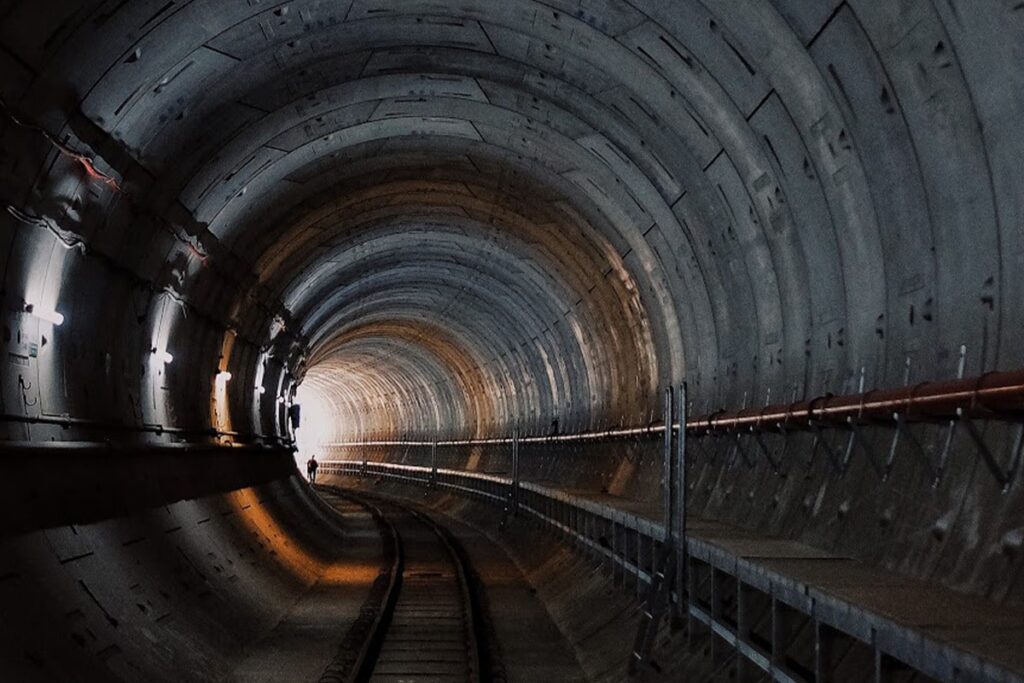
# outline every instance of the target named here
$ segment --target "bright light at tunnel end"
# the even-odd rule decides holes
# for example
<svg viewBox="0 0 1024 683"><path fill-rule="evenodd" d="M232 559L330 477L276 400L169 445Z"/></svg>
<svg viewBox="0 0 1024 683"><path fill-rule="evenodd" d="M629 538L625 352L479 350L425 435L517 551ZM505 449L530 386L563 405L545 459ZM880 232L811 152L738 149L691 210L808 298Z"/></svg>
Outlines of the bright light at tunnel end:
<svg viewBox="0 0 1024 683"><path fill-rule="evenodd" d="M319 459L327 458L330 454L323 452L324 444L332 442L337 427L336 418L326 398L309 381L298 385L295 397L295 403L302 406L302 418L299 428L295 430L296 448L296 459L301 469L308 458L314 455Z"/></svg>

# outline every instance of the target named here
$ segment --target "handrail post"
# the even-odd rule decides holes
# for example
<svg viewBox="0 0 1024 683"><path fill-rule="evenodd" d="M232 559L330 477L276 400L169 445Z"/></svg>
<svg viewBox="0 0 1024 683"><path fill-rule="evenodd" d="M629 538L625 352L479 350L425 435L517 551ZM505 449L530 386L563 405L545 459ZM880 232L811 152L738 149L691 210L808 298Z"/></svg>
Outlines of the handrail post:
<svg viewBox="0 0 1024 683"><path fill-rule="evenodd" d="M431 463L430 486L432 488L436 488L437 484L438 467L437 464L437 441L436 439L432 441L431 448Z"/></svg>
<svg viewBox="0 0 1024 683"><path fill-rule="evenodd" d="M518 426L513 429L512 442L512 454L511 509L512 515L516 516L518 512L520 499L520 467L519 444L519 431Z"/></svg>
<svg viewBox="0 0 1024 683"><path fill-rule="evenodd" d="M674 462L676 499L675 503L677 507L675 528L676 532L675 545L676 558L675 583L678 600L674 605L673 615L676 620L689 612L688 606L689 596L686 590L688 550L687 543L687 490L686 436L688 405L688 388L685 381L679 385L676 401L676 416L678 427Z"/></svg>
<svg viewBox="0 0 1024 683"><path fill-rule="evenodd" d="M673 444L674 391L670 387L665 390L664 397L664 423L665 427L663 453L663 519L666 545L672 543L675 539L675 525L676 519L675 512L676 508L675 475Z"/></svg>

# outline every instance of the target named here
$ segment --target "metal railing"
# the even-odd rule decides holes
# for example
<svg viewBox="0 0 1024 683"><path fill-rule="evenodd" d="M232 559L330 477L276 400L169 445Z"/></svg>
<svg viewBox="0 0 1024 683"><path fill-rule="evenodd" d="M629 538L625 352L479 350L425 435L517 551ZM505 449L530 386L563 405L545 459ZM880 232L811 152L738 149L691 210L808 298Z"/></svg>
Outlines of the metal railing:
<svg viewBox="0 0 1024 683"><path fill-rule="evenodd" d="M711 639L711 657L718 662L735 655L741 681L766 676L781 683L833 680L836 663L829 653L842 651L844 668L860 672L853 680L896 681L890 674L910 669L937 681L988 681L1004 683L1024 681L1024 676L913 628L772 569L754 559L741 557L693 533L684 535L685 589L672 591L673 606L692 633L703 633ZM514 482L513 478L452 469L362 461L323 461L320 468L324 473L356 477L369 477L444 490L503 507L507 514L522 514L564 539L580 552L608 566L615 583L641 595L648 584L666 538L665 525L639 514L528 481L520 483L518 512L512 508Z"/></svg>
<svg viewBox="0 0 1024 683"><path fill-rule="evenodd" d="M677 558L671 601L674 618L685 620L691 633L706 630L714 660L735 655L740 680L767 676L776 681L820 681L832 678L838 665L833 654L841 649L844 668L855 671L854 680L897 681L907 668L937 681L960 681L967 673L972 681L1024 681L1020 673L881 614L870 611L687 532L686 503L687 444L707 436L728 436L730 462L740 454L750 467L759 453L777 475L784 476L783 450L772 452L761 438L768 434L811 433L810 457L802 460L809 466L819 449L826 450L828 463L844 474L857 445L885 480L894 464L898 444L910 444L924 457L936 483L941 480L956 432L964 429L991 474L1006 492L1017 478L1024 439L1024 370L940 383L926 383L891 391L878 391L688 418L685 385L666 394L664 419L660 425L551 436L522 436L426 441L371 441L331 444L336 448L362 450L359 460L323 460L321 471L348 476L374 477L437 488L502 506L509 515L522 513L566 539L584 553L608 565L617 584L630 586L639 596L650 582L666 545ZM543 476L522 481L523 450L576 444L580 449L598 449L604 443L632 445L649 454L662 450L660 511L651 506L661 521L542 484ZM1003 466L975 425L976 419L1020 422ZM468 452L494 451L503 448L496 473L442 467L438 450L457 454L449 461L465 463ZM893 431L885 464L879 468L871 451L857 438L864 427L891 427ZM926 452L907 425L919 421L948 430L937 458ZM422 465L370 461L368 453L378 448L386 458L414 453ZM832 446L823 430L848 431L846 448Z"/></svg>

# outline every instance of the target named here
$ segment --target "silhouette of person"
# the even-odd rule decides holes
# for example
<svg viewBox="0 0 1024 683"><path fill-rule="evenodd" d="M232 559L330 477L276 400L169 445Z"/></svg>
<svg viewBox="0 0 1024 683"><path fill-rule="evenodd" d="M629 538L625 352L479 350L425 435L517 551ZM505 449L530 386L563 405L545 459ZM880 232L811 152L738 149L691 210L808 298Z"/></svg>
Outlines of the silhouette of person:
<svg viewBox="0 0 1024 683"><path fill-rule="evenodd" d="M307 472L308 478L311 483L315 482L318 464L314 454L307 462Z"/></svg>

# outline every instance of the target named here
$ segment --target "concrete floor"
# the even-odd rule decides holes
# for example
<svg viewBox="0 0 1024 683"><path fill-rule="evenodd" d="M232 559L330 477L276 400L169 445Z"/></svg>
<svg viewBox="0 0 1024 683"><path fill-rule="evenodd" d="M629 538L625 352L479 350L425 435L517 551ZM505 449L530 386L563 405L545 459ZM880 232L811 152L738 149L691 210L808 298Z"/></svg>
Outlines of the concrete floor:
<svg viewBox="0 0 1024 683"><path fill-rule="evenodd" d="M293 606L266 635L252 646L227 680L242 682L270 682L292 680L318 680L333 658L346 631L356 618L381 567L382 543L374 518L364 509L354 504L348 504L342 510L341 525L346 543L339 547L336 558L325 566L323 573L295 602Z"/></svg>

